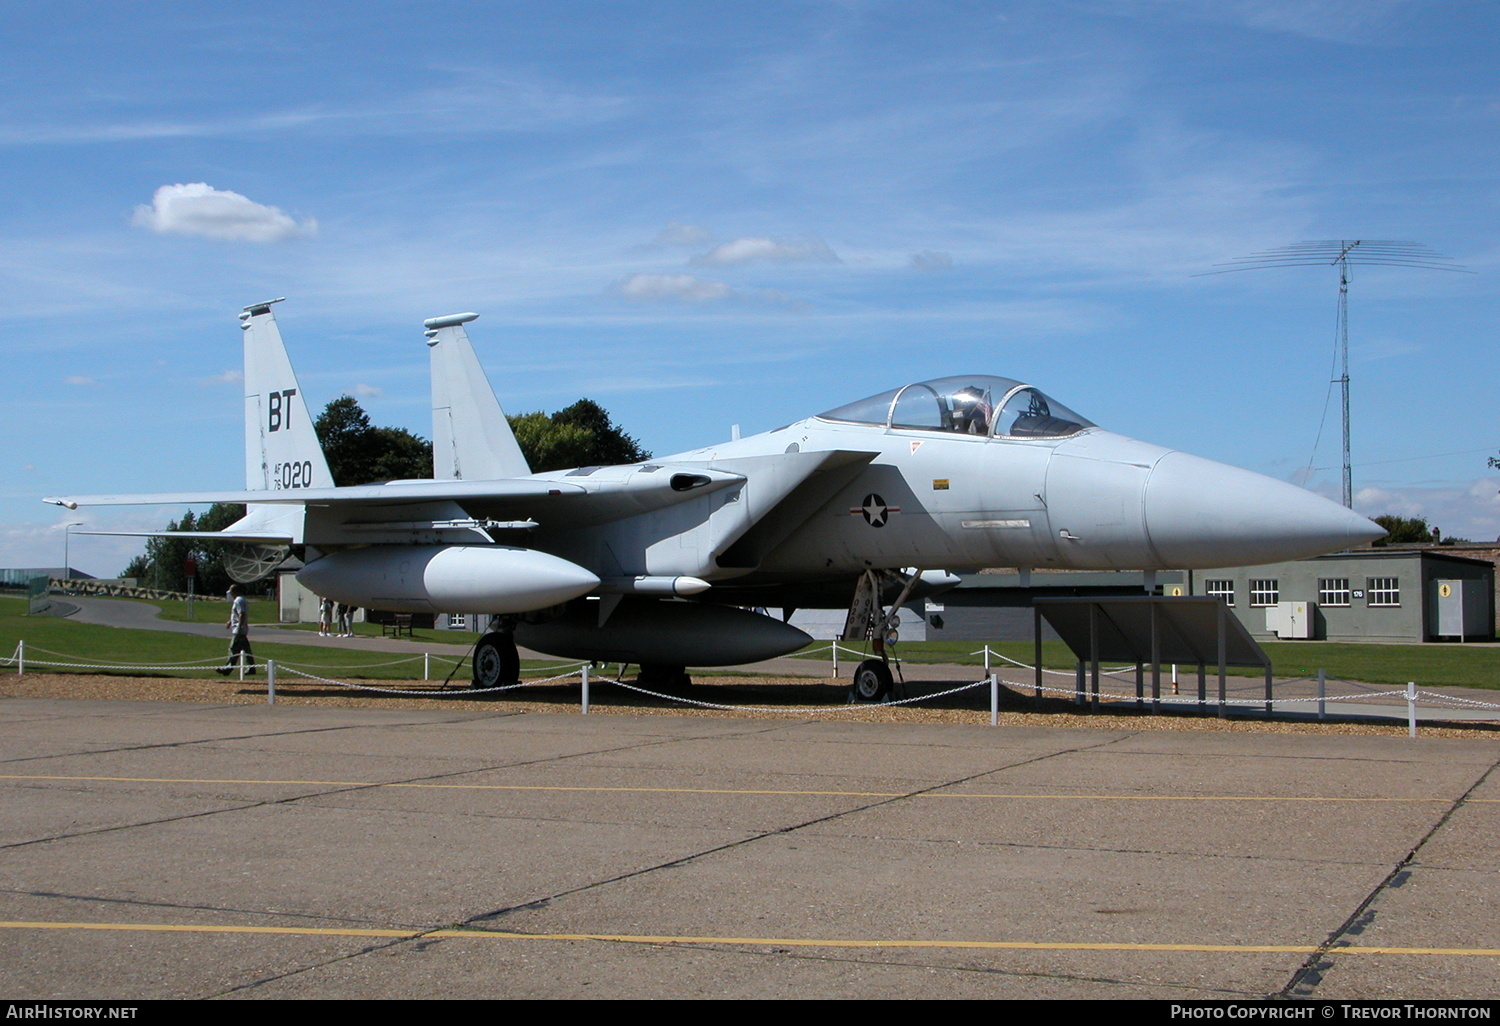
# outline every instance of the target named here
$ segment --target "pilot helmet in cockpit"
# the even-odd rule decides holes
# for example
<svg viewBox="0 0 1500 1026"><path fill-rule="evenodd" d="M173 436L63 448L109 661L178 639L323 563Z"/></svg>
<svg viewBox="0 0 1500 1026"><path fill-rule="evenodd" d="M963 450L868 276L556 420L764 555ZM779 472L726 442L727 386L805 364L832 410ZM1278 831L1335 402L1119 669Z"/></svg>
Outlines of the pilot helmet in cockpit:
<svg viewBox="0 0 1500 1026"><path fill-rule="evenodd" d="M983 435L988 433L990 416L992 408L986 391L974 385L969 385L953 393L950 398L952 413L953 429L958 432Z"/></svg>

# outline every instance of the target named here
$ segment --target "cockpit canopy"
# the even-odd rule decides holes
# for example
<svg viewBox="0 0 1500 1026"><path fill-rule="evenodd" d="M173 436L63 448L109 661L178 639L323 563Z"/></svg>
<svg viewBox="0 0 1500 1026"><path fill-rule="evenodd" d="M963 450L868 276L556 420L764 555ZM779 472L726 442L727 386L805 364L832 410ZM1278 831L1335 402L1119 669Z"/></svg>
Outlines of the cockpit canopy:
<svg viewBox="0 0 1500 1026"><path fill-rule="evenodd" d="M1033 387L1008 378L984 375L971 375L936 379L904 386L819 414L820 419L874 425L909 430L926 430L991 437L1034 438L1063 437L1095 425Z"/></svg>

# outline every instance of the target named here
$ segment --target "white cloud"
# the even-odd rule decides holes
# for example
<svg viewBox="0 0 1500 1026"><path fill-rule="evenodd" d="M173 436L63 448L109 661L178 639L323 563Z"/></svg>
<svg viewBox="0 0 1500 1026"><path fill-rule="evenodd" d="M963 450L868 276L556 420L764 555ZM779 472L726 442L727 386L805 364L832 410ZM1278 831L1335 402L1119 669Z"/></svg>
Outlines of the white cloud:
<svg viewBox="0 0 1500 1026"><path fill-rule="evenodd" d="M136 206L132 224L166 234L194 235L223 240L259 242L274 242L314 235L317 229L316 220L308 219L298 222L278 208L257 203L238 193L216 189L201 183L165 185L156 190L152 204Z"/></svg>
<svg viewBox="0 0 1500 1026"><path fill-rule="evenodd" d="M1440 528L1445 536L1467 538L1481 543L1500 538L1500 478L1490 477L1469 481L1446 483L1433 486L1368 486L1356 489L1353 499L1356 511L1366 516L1390 514L1405 517L1422 517L1431 525Z"/></svg>
<svg viewBox="0 0 1500 1026"><path fill-rule="evenodd" d="M229 369L221 373L202 380L207 385L233 384L243 382L243 371L235 369Z"/></svg>
<svg viewBox="0 0 1500 1026"><path fill-rule="evenodd" d="M952 268L953 262L951 255L941 251L925 250L911 255L911 266L923 270L947 270Z"/></svg>
<svg viewBox="0 0 1500 1026"><path fill-rule="evenodd" d="M760 261L779 262L807 262L840 263L840 259L824 241L814 236L808 236L800 240L776 240L765 237L743 237L720 245L707 253L694 257L692 263L700 265L728 266Z"/></svg>
<svg viewBox="0 0 1500 1026"><path fill-rule="evenodd" d="M377 398L385 395L384 390L376 386L363 383L359 383L354 386L351 393L358 398Z"/></svg>
<svg viewBox="0 0 1500 1026"><path fill-rule="evenodd" d="M735 291L723 282L700 279L691 275L672 275L643 273L631 276L616 287L616 291L627 299L638 301L673 300L689 302L707 302L727 299L735 296Z"/></svg>
<svg viewBox="0 0 1500 1026"><path fill-rule="evenodd" d="M64 379L65 383L69 385L80 386L87 386L95 383L94 379L90 377L81 375L70 375Z"/></svg>

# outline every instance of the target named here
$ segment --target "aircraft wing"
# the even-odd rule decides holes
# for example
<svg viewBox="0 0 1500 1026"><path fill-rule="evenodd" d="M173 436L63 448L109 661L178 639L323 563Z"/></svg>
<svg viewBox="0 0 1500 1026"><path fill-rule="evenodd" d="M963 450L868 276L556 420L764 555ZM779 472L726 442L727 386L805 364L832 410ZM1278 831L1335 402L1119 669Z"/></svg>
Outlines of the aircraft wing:
<svg viewBox="0 0 1500 1026"><path fill-rule="evenodd" d="M580 469L557 475L493 481L413 480L351 487L64 496L44 500L70 509L109 505L205 505L215 503L245 503L252 513L238 530L181 534L223 540L336 544L362 544L377 540L375 534L483 529L493 527L527 527L566 528L609 522L672 506L744 481L743 474L696 465L644 465ZM143 536L170 536L171 532L139 532Z"/></svg>
<svg viewBox="0 0 1500 1026"><path fill-rule="evenodd" d="M113 505L205 505L219 503L302 505L377 505L469 499L537 499L586 494L586 489L563 482L544 480L521 479L502 481L403 481L348 487L133 494L118 494L48 497L42 501L72 509L82 506Z"/></svg>

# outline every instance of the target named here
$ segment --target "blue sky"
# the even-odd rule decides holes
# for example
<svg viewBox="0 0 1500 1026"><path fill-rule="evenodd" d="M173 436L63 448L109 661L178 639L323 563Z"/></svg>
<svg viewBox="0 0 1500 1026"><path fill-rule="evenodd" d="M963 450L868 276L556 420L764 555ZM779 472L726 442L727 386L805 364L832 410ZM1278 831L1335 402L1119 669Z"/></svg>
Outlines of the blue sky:
<svg viewBox="0 0 1500 1026"><path fill-rule="evenodd" d="M1308 239L1415 239L1477 274L1357 267L1350 302L1356 508L1427 517L1447 532L1486 541L1500 534L1500 478L1484 464L1500 447L1495 400L1500 131L1500 7L1488 4L1346 0L1084 0L758 3L66 3L0 6L0 182L0 342L4 355L0 567L61 563L63 523L152 527L181 510L61 511L38 502L43 494L239 487L243 476L238 309L274 295L292 359L314 409L349 391L377 420L430 435L423 317L479 310L471 335L507 412L554 409L588 394L658 455L776 426L909 380L977 371L1027 379L1110 429L1338 494L1338 408L1328 406L1338 279L1330 267L1195 277L1224 261ZM93 574L115 574L138 544L75 536L72 563Z"/></svg>

